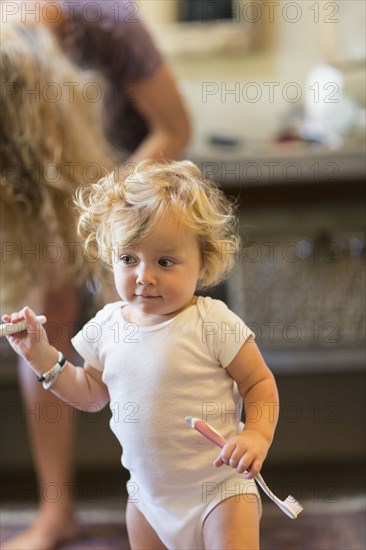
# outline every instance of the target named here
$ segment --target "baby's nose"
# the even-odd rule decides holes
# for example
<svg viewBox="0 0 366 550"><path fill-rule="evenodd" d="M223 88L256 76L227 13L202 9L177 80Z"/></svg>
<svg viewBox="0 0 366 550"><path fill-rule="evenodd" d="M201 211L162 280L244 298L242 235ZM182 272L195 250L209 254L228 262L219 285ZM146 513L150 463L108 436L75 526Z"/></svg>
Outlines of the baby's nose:
<svg viewBox="0 0 366 550"><path fill-rule="evenodd" d="M136 281L138 285L144 286L154 284L156 284L156 278L153 269L152 269L148 266L141 264L140 264L137 275Z"/></svg>

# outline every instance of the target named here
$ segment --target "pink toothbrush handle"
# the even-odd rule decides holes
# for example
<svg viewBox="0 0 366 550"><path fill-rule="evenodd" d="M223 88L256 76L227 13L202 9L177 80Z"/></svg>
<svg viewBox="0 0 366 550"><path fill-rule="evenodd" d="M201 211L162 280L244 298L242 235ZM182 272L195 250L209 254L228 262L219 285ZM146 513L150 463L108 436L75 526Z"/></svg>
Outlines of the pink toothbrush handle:
<svg viewBox="0 0 366 550"><path fill-rule="evenodd" d="M194 420L194 428L200 433L212 442L221 448L225 445L226 441L224 437L207 423L203 421L199 420Z"/></svg>
<svg viewBox="0 0 366 550"><path fill-rule="evenodd" d="M288 496L285 501L282 501L272 493L259 473L254 478L254 479L271 500L285 513L294 520L300 513L304 509L292 496ZM202 435L221 448L225 445L226 441L224 437L211 426L205 422L198 419L187 416L185 420L188 424Z"/></svg>

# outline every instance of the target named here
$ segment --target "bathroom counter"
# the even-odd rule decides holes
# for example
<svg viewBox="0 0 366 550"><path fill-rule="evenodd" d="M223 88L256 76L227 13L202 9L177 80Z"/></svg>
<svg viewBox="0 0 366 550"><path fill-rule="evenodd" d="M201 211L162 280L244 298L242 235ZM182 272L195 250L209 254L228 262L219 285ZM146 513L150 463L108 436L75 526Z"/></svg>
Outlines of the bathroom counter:
<svg viewBox="0 0 366 550"><path fill-rule="evenodd" d="M278 183L289 185L314 184L318 183L327 184L343 183L347 180L353 181L364 179L366 172L366 165L365 146L359 143L355 144L350 143L338 150L333 150L323 147L316 147L301 143L283 143L255 149L235 148L229 150L224 147L201 147L191 151L188 158L199 165L207 176L211 177L225 186L246 186L267 185Z"/></svg>

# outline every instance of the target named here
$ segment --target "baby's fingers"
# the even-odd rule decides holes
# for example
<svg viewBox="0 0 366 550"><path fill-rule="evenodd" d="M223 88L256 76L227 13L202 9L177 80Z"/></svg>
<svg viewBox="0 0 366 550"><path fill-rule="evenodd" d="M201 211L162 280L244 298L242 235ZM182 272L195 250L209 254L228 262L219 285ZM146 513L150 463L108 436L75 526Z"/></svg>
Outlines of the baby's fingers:
<svg viewBox="0 0 366 550"><path fill-rule="evenodd" d="M217 457L213 463L213 465L217 467L221 467L221 466L226 463L222 460L221 453L217 456Z"/></svg>
<svg viewBox="0 0 366 550"><path fill-rule="evenodd" d="M224 446L221 451L220 453L214 462L214 465L218 467L222 466L223 464L230 465L230 461L233 451L235 448L235 442L231 441L228 441Z"/></svg>
<svg viewBox="0 0 366 550"><path fill-rule="evenodd" d="M10 321L8 322L15 323L19 321L24 320L24 316L22 316L21 312L13 312L10 317Z"/></svg>
<svg viewBox="0 0 366 550"><path fill-rule="evenodd" d="M32 331L35 331L37 327L38 323L36 317L35 312L28 307L25 307L23 311L24 317L27 323L27 328Z"/></svg>
<svg viewBox="0 0 366 550"><path fill-rule="evenodd" d="M264 462L258 459L255 459L249 467L250 468L245 468L246 472L245 470L244 477L247 479L253 479L260 471L263 463ZM241 472L243 471L241 468Z"/></svg>

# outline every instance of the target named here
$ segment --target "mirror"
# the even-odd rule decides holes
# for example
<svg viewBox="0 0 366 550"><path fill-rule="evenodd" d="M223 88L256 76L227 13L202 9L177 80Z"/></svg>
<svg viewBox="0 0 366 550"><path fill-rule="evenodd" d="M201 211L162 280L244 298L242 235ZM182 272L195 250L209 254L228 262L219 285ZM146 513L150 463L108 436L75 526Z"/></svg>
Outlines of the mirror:
<svg viewBox="0 0 366 550"><path fill-rule="evenodd" d="M250 51L254 49L257 43L259 13L261 0L256 2L245 0L137 0L139 11L152 33L158 45L165 54L172 55L203 55L215 53L233 53Z"/></svg>

